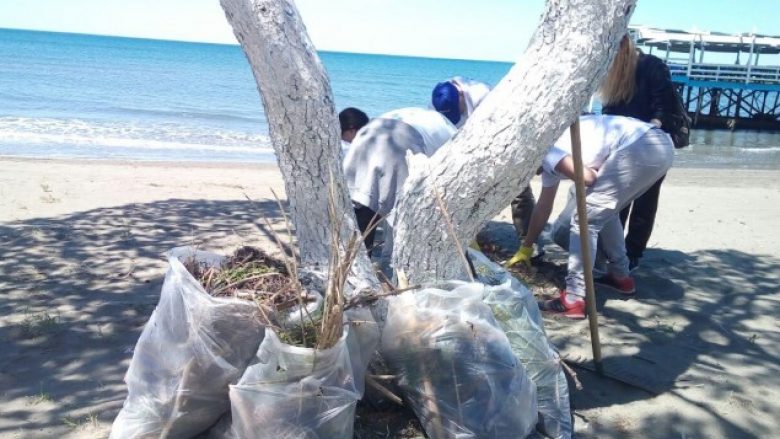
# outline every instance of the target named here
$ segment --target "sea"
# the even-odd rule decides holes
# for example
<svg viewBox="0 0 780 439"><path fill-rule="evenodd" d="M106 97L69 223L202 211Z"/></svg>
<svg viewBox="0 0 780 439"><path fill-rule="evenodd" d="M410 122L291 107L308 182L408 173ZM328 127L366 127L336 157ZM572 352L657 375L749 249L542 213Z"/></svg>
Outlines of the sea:
<svg viewBox="0 0 780 439"><path fill-rule="evenodd" d="M246 58L239 46L76 34L0 29L0 156L106 160L205 162L271 163L275 161L260 97ZM330 77L337 110L350 106L360 108L372 117L397 108L412 106L429 107L430 91L436 83L456 75L476 79L494 85L511 69L511 63L330 52L318 53ZM747 131L692 131L692 146L676 152L675 166L762 169L780 169L780 133Z"/></svg>

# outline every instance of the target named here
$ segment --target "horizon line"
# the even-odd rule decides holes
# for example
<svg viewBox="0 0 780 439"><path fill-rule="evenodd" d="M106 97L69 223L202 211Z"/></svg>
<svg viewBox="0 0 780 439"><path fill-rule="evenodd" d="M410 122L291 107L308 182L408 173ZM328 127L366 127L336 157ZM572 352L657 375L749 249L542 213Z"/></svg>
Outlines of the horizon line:
<svg viewBox="0 0 780 439"><path fill-rule="evenodd" d="M185 40L179 39L121 35L103 34L54 30L23 28L18 28L0 27L0 30L46 33L54 34L75 35L94 37L104 37L166 42L211 45L241 47L238 42L233 43L206 41ZM315 49L319 53L340 53L360 55L366 55L383 56L440 60L463 61L467 61L493 63L514 64L516 61L485 59L456 58L437 56L391 53L361 52L354 52L343 50L321 49Z"/></svg>

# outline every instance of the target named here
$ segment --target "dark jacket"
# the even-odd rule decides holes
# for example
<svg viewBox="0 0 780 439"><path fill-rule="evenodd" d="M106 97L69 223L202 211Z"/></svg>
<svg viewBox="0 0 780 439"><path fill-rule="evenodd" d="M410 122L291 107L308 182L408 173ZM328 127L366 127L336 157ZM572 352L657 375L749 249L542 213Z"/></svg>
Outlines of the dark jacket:
<svg viewBox="0 0 780 439"><path fill-rule="evenodd" d="M674 112L674 103L669 96L675 96L672 91L673 87L669 70L665 63L660 58L647 54L640 54L636 70L636 86L634 96L627 102L609 104L603 106L602 113L606 114L628 116L648 122L652 119L659 119L663 124L662 129L666 127L666 115Z"/></svg>

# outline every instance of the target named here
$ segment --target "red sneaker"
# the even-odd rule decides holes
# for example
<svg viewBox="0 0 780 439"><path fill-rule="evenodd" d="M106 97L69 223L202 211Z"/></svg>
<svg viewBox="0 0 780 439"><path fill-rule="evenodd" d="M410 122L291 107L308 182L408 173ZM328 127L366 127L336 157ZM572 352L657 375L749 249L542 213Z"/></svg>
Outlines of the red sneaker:
<svg viewBox="0 0 780 439"><path fill-rule="evenodd" d="M576 299L569 301L567 299L567 293L565 290L561 290L558 298L545 301L540 304L540 310L561 314L568 318L577 319L585 319L585 301L581 298Z"/></svg>
<svg viewBox="0 0 780 439"><path fill-rule="evenodd" d="M631 276L619 277L611 273L594 280L594 283L607 287L621 294L627 295L631 295L635 293L636 289L634 280Z"/></svg>

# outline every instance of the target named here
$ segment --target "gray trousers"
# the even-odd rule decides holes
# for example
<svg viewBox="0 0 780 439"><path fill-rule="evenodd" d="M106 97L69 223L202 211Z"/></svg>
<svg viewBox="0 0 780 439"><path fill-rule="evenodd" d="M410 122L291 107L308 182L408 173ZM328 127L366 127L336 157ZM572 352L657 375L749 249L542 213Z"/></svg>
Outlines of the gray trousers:
<svg viewBox="0 0 780 439"><path fill-rule="evenodd" d="M623 231L618 213L633 200L642 194L660 178L672 165L674 154L671 138L659 129L653 128L636 141L616 152L612 152L599 170L596 182L586 190L586 208L588 220L588 237L591 262L596 259L597 244L603 253L607 263L607 271L621 277L629 274ZM580 239L580 231L576 209L571 206L570 221L568 272L566 279L567 293L581 296L585 296L584 269L593 270L592 266L584 267Z"/></svg>
<svg viewBox="0 0 780 439"><path fill-rule="evenodd" d="M511 213L514 226L521 243L527 232L529 227L531 216L535 206L535 198L529 184L519 195L512 200L511 205Z"/></svg>

